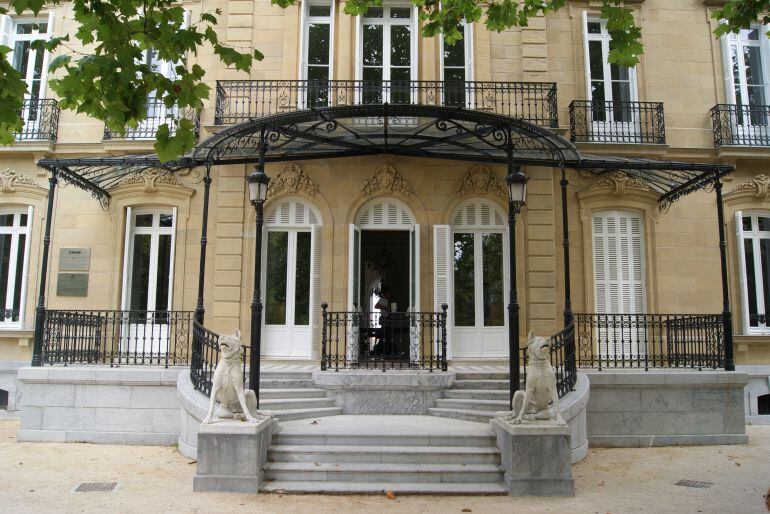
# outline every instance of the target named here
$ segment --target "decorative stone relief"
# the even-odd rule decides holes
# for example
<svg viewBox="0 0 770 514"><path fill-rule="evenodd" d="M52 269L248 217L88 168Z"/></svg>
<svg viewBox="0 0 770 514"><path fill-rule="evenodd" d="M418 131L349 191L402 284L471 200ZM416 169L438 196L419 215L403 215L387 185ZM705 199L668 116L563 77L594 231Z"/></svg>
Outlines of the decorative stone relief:
<svg viewBox="0 0 770 514"><path fill-rule="evenodd" d="M318 187L297 164L289 163L272 178L268 187L268 197L274 196L280 193L292 193L303 192L311 196L313 196L319 192Z"/></svg>
<svg viewBox="0 0 770 514"><path fill-rule="evenodd" d="M42 187L32 179L11 169L8 169L0 171L0 191L4 193L12 193L16 192L16 185L29 185L38 187Z"/></svg>
<svg viewBox="0 0 770 514"><path fill-rule="evenodd" d="M749 181L739 185L730 192L732 193L746 191L753 192L755 198L762 199L770 198L770 177L763 174L759 174Z"/></svg>
<svg viewBox="0 0 770 514"><path fill-rule="evenodd" d="M551 365L550 358L550 342L548 338L535 336L533 331L529 331L527 353L528 358L525 391L515 391L513 402L513 410L496 415L497 419L519 425L523 421L554 420L558 426L565 426L566 423L561 416L555 371Z"/></svg>
<svg viewBox="0 0 770 514"><path fill-rule="evenodd" d="M482 195L491 194L495 194L502 197L506 196L505 188L498 179L496 175L487 167L482 165L479 165L472 168L460 182L456 189L457 196L462 196L468 194Z"/></svg>
<svg viewBox="0 0 770 514"><path fill-rule="evenodd" d="M618 196L626 195L630 189L649 191L649 187L641 181L621 171L618 171L607 174L598 176L592 187L611 187L614 194Z"/></svg>
<svg viewBox="0 0 770 514"><path fill-rule="evenodd" d="M413 194L413 190L406 180L397 172L393 166L385 164L379 167L373 177L367 180L362 187L362 192L368 195L379 193L392 193L396 192L406 196Z"/></svg>
<svg viewBox="0 0 770 514"><path fill-rule="evenodd" d="M130 175L121 180L118 185L143 184L145 193L154 193L158 191L157 184L163 184L177 186L182 186L181 182L178 181L174 174L168 171L151 168L138 173Z"/></svg>

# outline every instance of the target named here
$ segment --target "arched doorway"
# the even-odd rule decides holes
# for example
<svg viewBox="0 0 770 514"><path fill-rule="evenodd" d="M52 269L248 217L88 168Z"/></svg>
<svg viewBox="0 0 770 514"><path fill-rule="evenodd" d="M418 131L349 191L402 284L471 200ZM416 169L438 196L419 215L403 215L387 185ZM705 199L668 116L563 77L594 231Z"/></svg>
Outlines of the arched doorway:
<svg viewBox="0 0 770 514"><path fill-rule="evenodd" d="M265 221L262 280L263 286L263 334L262 355L275 358L304 359L311 358L314 329L320 323L318 310L320 283L320 230L323 220L315 207L300 199L285 199L279 201L268 210Z"/></svg>

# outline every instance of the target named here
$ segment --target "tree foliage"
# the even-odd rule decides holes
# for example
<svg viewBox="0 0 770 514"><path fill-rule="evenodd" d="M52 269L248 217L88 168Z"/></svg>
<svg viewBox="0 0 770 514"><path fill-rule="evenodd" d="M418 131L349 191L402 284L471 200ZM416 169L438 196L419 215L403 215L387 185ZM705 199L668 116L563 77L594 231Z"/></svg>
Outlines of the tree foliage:
<svg viewBox="0 0 770 514"><path fill-rule="evenodd" d="M220 11L203 12L193 23L186 24L184 10L175 0L75 0L69 3L76 28L75 32L35 44L54 54L49 70L52 75L49 86L59 99L62 108L86 114L104 122L110 131L121 133L127 128L134 128L147 117L149 98L159 99L166 106L199 110L211 91L204 81L205 69L189 62L206 46L226 65L246 73L262 55L257 49L237 49L222 43L217 28ZM412 0L419 13L424 37L442 34L450 44L463 37L457 27L462 20L483 23L490 31L500 31L513 27L526 27L531 19L564 8L567 0ZM610 62L627 66L636 65L643 50L641 32L630 9L620 0L602 0L601 14L607 21L607 27L612 40L609 56ZM24 125L19 115L27 86L8 60L10 48L0 45L0 144L9 144ZM713 15L724 22L716 31L716 35L737 31L758 19L769 23L770 0L730 0ZM161 124L156 135L155 150L163 160L172 159L190 150L195 142L193 123L186 118ZM10 12L20 15L38 14L45 7L59 4L59 0L12 0L8 9L0 7L0 14ZM148 65L141 57L148 49L156 52L159 59L175 64L173 77L169 77ZM382 0L346 0L344 12L350 15L363 14L370 6L382 4ZM270 0L274 4L285 7L295 4L300 0Z"/></svg>

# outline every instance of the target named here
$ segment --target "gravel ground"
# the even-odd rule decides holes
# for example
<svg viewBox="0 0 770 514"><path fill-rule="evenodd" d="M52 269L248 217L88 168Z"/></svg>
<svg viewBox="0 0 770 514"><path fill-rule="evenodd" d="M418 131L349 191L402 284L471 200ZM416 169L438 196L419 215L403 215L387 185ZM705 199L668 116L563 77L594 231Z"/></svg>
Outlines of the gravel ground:
<svg viewBox="0 0 770 514"><path fill-rule="evenodd" d="M746 446L683 447L636 449L598 449L590 451L587 459L573 467L576 489L575 498L541 498L402 496L392 500L384 496L320 496L193 493L191 484L196 465L180 455L174 448L81 444L39 443L18 443L15 436L19 421L0 420L0 512L113 512L118 513L193 512L327 513L379 512L452 513L554 512L619 513L625 512L686 513L761 513L770 511L765 495L770 487L770 426L747 426L751 443ZM72 490L81 482L115 482L119 483L118 490L108 493L79 493ZM680 479L711 482L709 488L691 488L673 485Z"/></svg>

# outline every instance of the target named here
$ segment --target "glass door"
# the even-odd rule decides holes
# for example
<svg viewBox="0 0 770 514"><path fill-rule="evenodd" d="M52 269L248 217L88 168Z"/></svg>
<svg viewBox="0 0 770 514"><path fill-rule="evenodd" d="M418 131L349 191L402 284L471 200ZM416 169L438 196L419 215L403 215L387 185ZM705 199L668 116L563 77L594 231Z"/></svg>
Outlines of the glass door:
<svg viewBox="0 0 770 514"><path fill-rule="evenodd" d="M33 48L33 41L47 39L48 25L47 21L31 20L29 21L19 21L13 24L13 42L12 65L21 75L27 87L22 115L25 125L24 132L37 132L41 123L40 102L44 95L45 91L46 74L44 70L46 66L46 51L43 47Z"/></svg>
<svg viewBox="0 0 770 514"><path fill-rule="evenodd" d="M411 82L416 74L414 52L416 46L414 30L413 9L407 5L397 7L370 7L362 19L360 49L360 74L362 81L360 93L360 102L366 104L381 104L385 102L401 104L412 103L414 94Z"/></svg>
<svg viewBox="0 0 770 514"><path fill-rule="evenodd" d="M764 31L757 27L749 29L743 29L737 34L730 34L728 37L730 56L732 63L732 90L733 100L736 105L734 124L740 142L752 139L756 135L767 137L768 114L767 99L767 80L763 54Z"/></svg>

